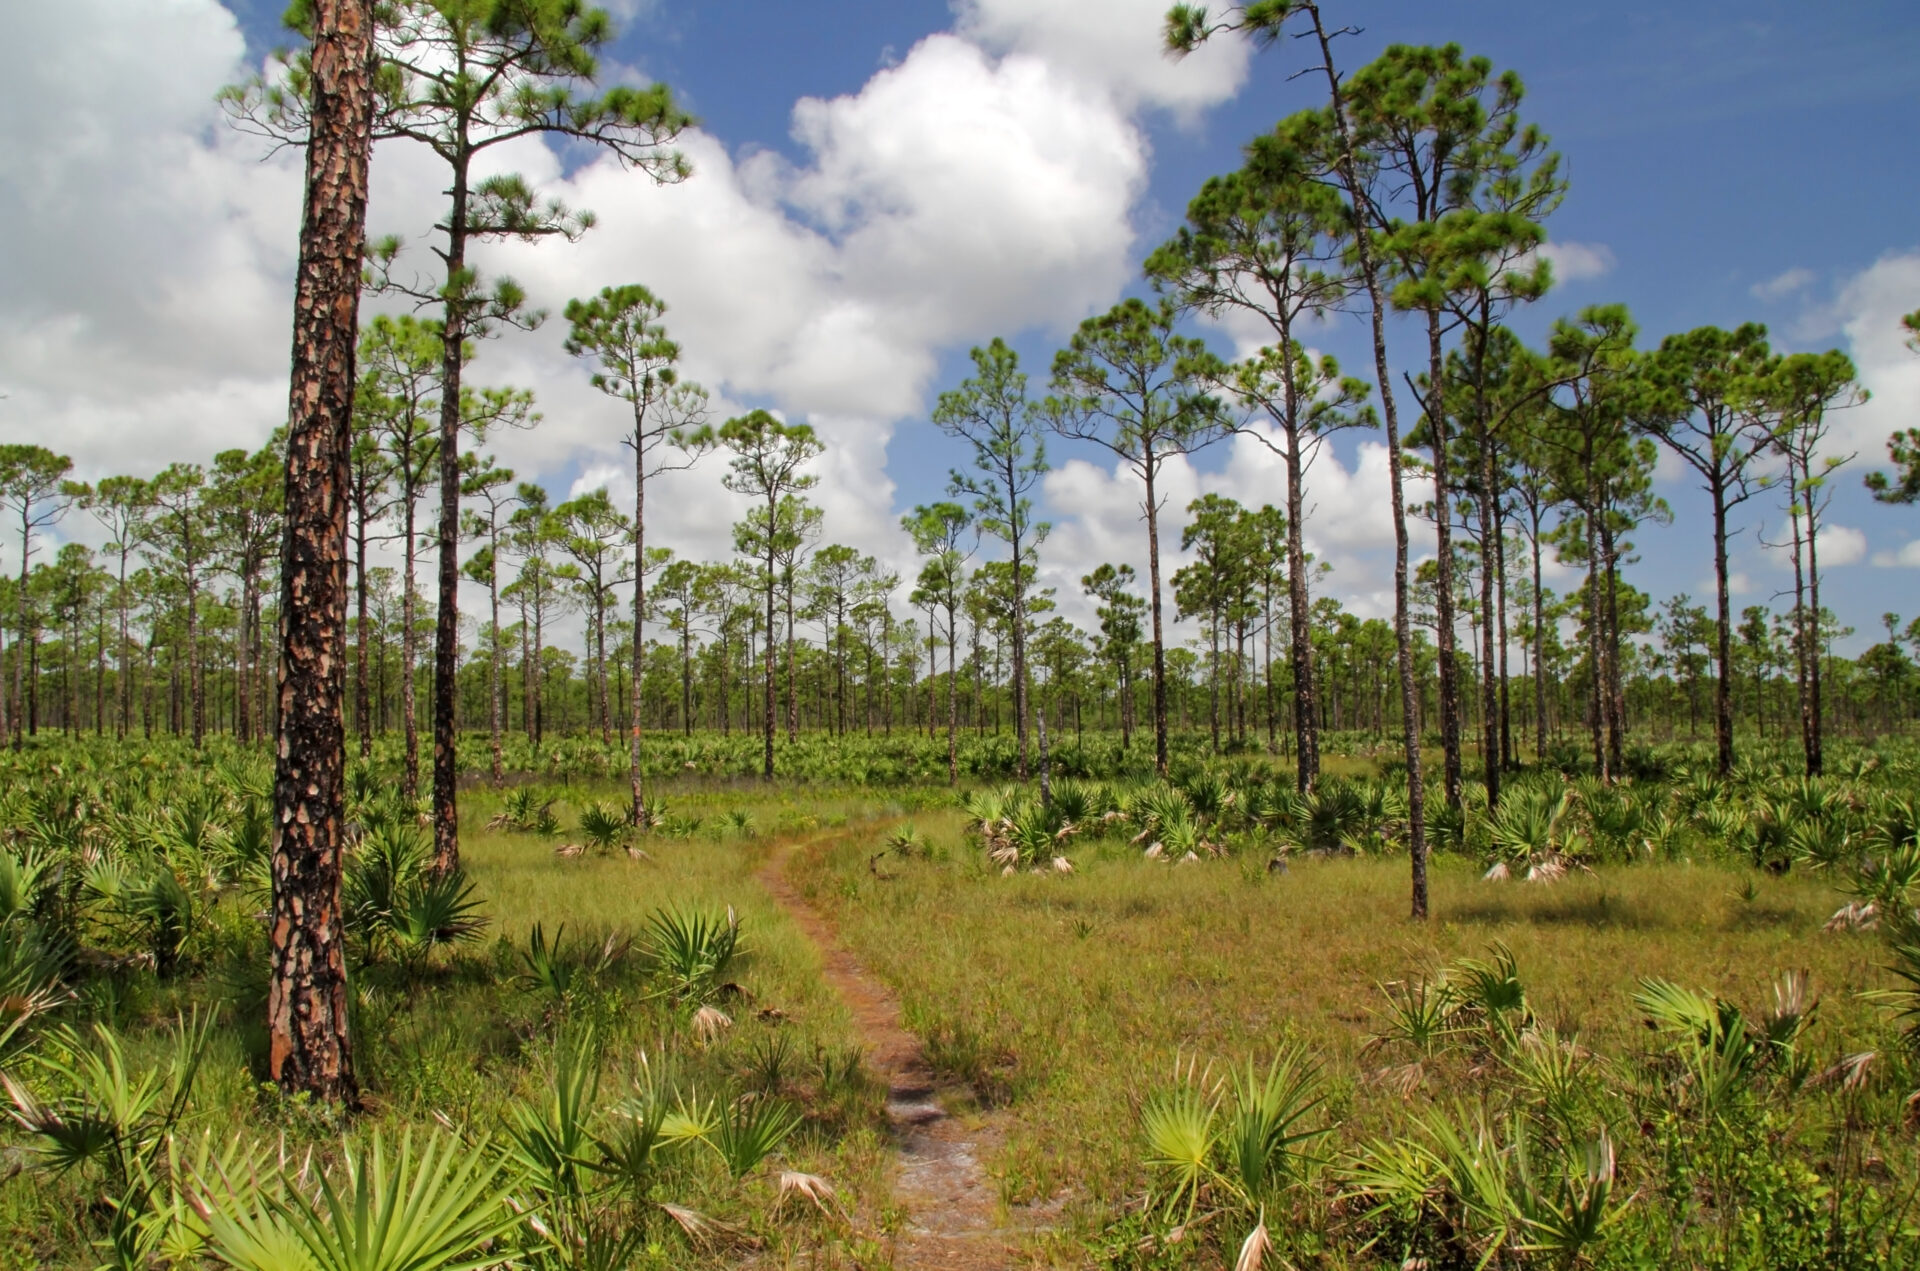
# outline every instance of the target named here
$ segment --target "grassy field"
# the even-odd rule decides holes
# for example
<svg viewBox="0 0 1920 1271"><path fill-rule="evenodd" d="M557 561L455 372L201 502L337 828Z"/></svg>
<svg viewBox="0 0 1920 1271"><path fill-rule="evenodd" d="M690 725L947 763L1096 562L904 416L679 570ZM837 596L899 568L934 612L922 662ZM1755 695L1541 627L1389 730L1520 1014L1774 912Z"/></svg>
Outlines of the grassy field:
<svg viewBox="0 0 1920 1271"><path fill-rule="evenodd" d="M1348 1147L1405 1131L1410 1109L1501 1084L1500 1066L1479 1046L1439 1052L1410 1085L1403 1067L1419 1053L1374 1040L1394 1032L1393 992L1464 958L1486 960L1496 943L1513 953L1534 1020L1588 1054L1621 1060L1649 1049L1646 1016L1632 1000L1642 980L1665 979L1731 1000L1761 1016L1783 973L1807 971L1818 1008L1800 1044L1817 1066L1870 1049L1899 1064L1899 1041L1863 992L1889 986L1883 941L1868 932L1821 932L1839 898L1829 882L1802 874L1776 877L1719 861L1600 867L1547 886L1482 881L1479 865L1444 856L1434 863L1434 922L1408 922L1405 859L1298 859L1274 873L1259 858L1167 865L1117 843L1075 854L1075 872L1002 875L968 845L959 814L920 819L934 859L887 859L880 873L870 867L873 845L850 840L809 858L808 885L859 952L902 993L908 1018L952 1069L1009 1111L1006 1149L992 1166L1008 1205L1066 1196L1070 1222L1032 1253L1062 1266L1080 1262L1125 1205L1151 1191L1140 1109L1193 1061L1219 1075L1299 1044L1326 1069L1324 1116ZM1851 1113L1844 1097L1806 1092L1809 1141L1822 1141ZM1890 1131L1881 1142L1888 1177L1915 1178L1911 1135ZM1627 1067L1594 1059L1594 1080L1628 1085ZM1337 1226L1325 1213L1302 1220Z"/></svg>
<svg viewBox="0 0 1920 1271"><path fill-rule="evenodd" d="M235 1262L192 1211L276 1212L371 1153L432 1139L497 1172L500 1257L536 1267L917 1266L897 1182L905 1152L883 1082L861 1057L870 1032L823 977L823 939L856 955L836 970L891 990L969 1150L977 1144L1018 1263L1208 1268L1260 1253L1292 1266L1901 1267L1920 1254L1914 1016L1893 970L1920 867L1902 769L1868 763L1824 783L1671 781L1610 790L1542 775L1516 787L1498 816L1472 803L1433 866L1433 920L1411 923L1393 789L1363 759L1307 800L1247 762L1134 784L967 792L908 782L878 790L839 779L775 786L700 773L656 782L655 826L639 833L608 814L619 788L594 774L466 796L461 913L407 927L423 883L377 889L384 852L418 849L414 818L365 780L348 891L361 1111L349 1117L282 1096L265 1078L257 759L172 769L105 756L38 767L0 798L0 1028L13 1125L0 1138L0 1268L317 1264ZM668 936L696 918L733 953L683 967ZM1870 896L1888 922L1824 929L1841 903ZM814 908L806 927L765 886L772 868ZM193 1079L180 1085L182 1033L199 1038ZM37 974L49 996L22 1011Z"/></svg>

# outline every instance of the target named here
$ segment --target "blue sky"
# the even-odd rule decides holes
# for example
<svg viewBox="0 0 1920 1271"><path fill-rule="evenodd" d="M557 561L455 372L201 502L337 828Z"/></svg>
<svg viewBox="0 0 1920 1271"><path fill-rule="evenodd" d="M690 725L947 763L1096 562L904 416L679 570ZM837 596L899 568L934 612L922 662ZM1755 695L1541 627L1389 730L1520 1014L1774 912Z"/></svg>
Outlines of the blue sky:
<svg viewBox="0 0 1920 1271"><path fill-rule="evenodd" d="M566 155L515 155L523 170L601 213L603 225L577 248L499 251L492 259L550 305L606 282L647 281L668 295L690 362L724 405L768 404L816 421L838 452L823 467L829 534L912 565L894 518L943 492L946 467L964 457L924 421L933 396L964 374L967 347L999 333L1013 338L1037 384L1072 323L1140 287L1137 267L1206 177L1235 166L1244 141L1316 98L1299 50L1221 51L1174 69L1152 51L1159 0L853 0L830 2L624 0L612 70L667 80L700 118L693 181L669 192ZM1344 65L1356 67L1388 42L1457 42L1526 78L1527 112L1563 153L1572 188L1548 228L1565 252L1562 285L1515 323L1530 339L1582 304L1627 302L1650 344L1667 331L1760 319L1783 348L1847 347L1877 397L1838 429L1858 458L1838 481L1828 595L1864 645L1883 610L1920 610L1920 517L1871 503L1858 484L1889 430L1920 417L1920 360L1900 350L1890 318L1920 305L1920 180L1909 133L1920 112L1920 18L1909 3L1848 3L1841 15L1776 2L1571 4L1330 4L1328 12L1365 29L1339 42ZM0 136L0 216L49 244L24 287L0 304L0 326L39 332L39 345L0 354L1 432L56 425L84 467L152 465L265 433L284 397L284 298L297 211L297 171L222 130L209 95L283 41L276 2L74 0L101 21L49 23L41 46L65 40L96 73L37 80L40 65L0 55L21 99ZM550 416L539 432L501 442L509 461L559 487L619 482L618 455L554 328L483 350L480 374L534 385ZM1310 539L1337 569L1329 587L1363 613L1385 603L1380 471L1350 438L1310 477ZM1048 581L1066 591L1098 559L1142 556L1134 494L1093 456L1056 446L1047 509L1057 522ZM1702 598L1708 569L1701 507L1675 469L1662 484L1675 524L1642 532L1637 585ZM666 486L667 540L702 556L724 552L726 501L711 470ZM413 157L376 156L374 228L424 234L435 186ZM1246 446L1203 454L1189 484L1255 502L1282 497L1271 468ZM1785 581L1784 561L1755 547L1756 522L1780 517L1757 501L1735 555L1748 603L1765 602ZM124 217L125 257L59 246L75 217ZM1314 341L1358 371L1367 360L1357 320L1318 331ZM58 109L88 145L75 146L33 119ZM122 380L86 374L106 339ZM970 240L971 219L989 227L1004 249ZM999 164L981 130L1015 143Z"/></svg>

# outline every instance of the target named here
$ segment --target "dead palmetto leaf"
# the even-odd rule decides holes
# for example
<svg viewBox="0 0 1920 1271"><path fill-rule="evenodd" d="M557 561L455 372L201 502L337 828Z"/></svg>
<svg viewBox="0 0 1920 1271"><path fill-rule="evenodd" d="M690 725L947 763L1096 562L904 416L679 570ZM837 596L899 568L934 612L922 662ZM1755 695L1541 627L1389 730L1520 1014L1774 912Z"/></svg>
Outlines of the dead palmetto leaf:
<svg viewBox="0 0 1920 1271"><path fill-rule="evenodd" d="M797 1195L812 1203L821 1213L833 1215L838 1207L829 1203L836 1200L836 1191L825 1179L813 1174L797 1171L783 1171L779 1178L777 1207L782 1206L790 1195Z"/></svg>
<svg viewBox="0 0 1920 1271"><path fill-rule="evenodd" d="M554 855L569 859L581 856L585 850L584 845L568 843L555 848Z"/></svg>
<svg viewBox="0 0 1920 1271"><path fill-rule="evenodd" d="M660 1207L683 1231L694 1243L703 1245L711 1241L715 1233L716 1223L691 1208L661 1201Z"/></svg>
<svg viewBox="0 0 1920 1271"><path fill-rule="evenodd" d="M1564 877L1568 871L1565 859L1555 856L1531 865L1527 870L1526 881L1536 883L1549 883L1557 881Z"/></svg>
<svg viewBox="0 0 1920 1271"><path fill-rule="evenodd" d="M730 1017L716 1007L709 1005L703 1005L692 1016L692 1028L697 1039L704 1045L711 1045L722 1033L731 1028L733 1022Z"/></svg>
<svg viewBox="0 0 1920 1271"><path fill-rule="evenodd" d="M1483 875L1483 881L1497 882L1506 881L1510 878L1510 871L1506 862L1502 860L1494 863Z"/></svg>
<svg viewBox="0 0 1920 1271"><path fill-rule="evenodd" d="M1877 904L1871 901L1853 901L1842 907L1824 925L1823 930L1829 933L1848 930L1870 930L1878 927L1880 915Z"/></svg>
<svg viewBox="0 0 1920 1271"><path fill-rule="evenodd" d="M1369 1074L1369 1079L1386 1089L1404 1096L1409 1096L1419 1089L1426 1079L1426 1073L1422 1061L1415 1061L1402 1065L1393 1065L1380 1068Z"/></svg>
<svg viewBox="0 0 1920 1271"><path fill-rule="evenodd" d="M1052 859L1052 868L1056 873L1069 874L1074 873L1074 866L1066 857L1057 856Z"/></svg>
<svg viewBox="0 0 1920 1271"><path fill-rule="evenodd" d="M1260 1271L1264 1258L1272 1249L1272 1241L1264 1220L1264 1208L1262 1208L1258 1220L1243 1242L1234 1266L1234 1271Z"/></svg>
<svg viewBox="0 0 1920 1271"><path fill-rule="evenodd" d="M1867 1051L1845 1056L1833 1065L1812 1078L1808 1085L1815 1087L1835 1086L1843 1092L1850 1093L1859 1089L1865 1084L1871 1067L1877 1056L1877 1052Z"/></svg>

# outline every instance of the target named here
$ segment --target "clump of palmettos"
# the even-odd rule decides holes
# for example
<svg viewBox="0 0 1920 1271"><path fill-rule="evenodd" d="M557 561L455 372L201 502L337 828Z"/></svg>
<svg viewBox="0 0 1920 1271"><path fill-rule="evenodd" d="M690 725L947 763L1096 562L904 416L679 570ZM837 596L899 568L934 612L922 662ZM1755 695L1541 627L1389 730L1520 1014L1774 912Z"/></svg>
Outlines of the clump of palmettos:
<svg viewBox="0 0 1920 1271"><path fill-rule="evenodd" d="M109 1213L103 1251L113 1267L217 1264L257 1271L323 1268L389 1271L468 1266L617 1267L627 1265L666 1223L696 1244L745 1241L745 1235L655 1191L705 1163L736 1187L780 1151L803 1121L800 1109L781 1095L781 1071L737 1091L701 1092L641 1053L627 1073L624 1093L602 1097L608 1063L591 1030L565 1024L570 1007L626 952L613 938L583 954L536 927L522 956L521 987L549 1001L548 1021L559 1026L544 1094L509 1105L496 1129L442 1122L427 1134L354 1133L331 1148L298 1150L243 1133L224 1138L193 1127L196 1086L217 1022L212 1015L179 1020L170 1057L157 1065L135 1062L118 1032L100 1023L84 1034L60 1025L26 1043L34 1012L15 1009L0 1042L0 1087L37 1165L54 1174L77 1174L96 1184ZM742 950L734 912L660 910L649 925L642 944L660 995L692 1010L691 1031L700 1034L704 1014L726 1020L710 1002L729 987L722 978ZM379 896L405 890L425 846L387 823L366 831L354 904L382 923ZM32 878L7 857L0 874L0 931L23 936L20 914L32 910ZM776 1205L798 1198L828 1217L837 1214L832 1186L815 1175L785 1169L779 1175Z"/></svg>
<svg viewBox="0 0 1920 1271"><path fill-rule="evenodd" d="M1018 786L972 791L959 798L971 832L978 836L990 861L1008 875L1027 870L1073 872L1064 847L1077 839L1123 839L1148 859L1179 864L1223 857L1240 850L1261 849L1278 862L1296 849L1320 854L1371 855L1395 850L1407 830L1407 806L1403 795L1388 783L1326 779L1305 795L1272 779L1272 772L1250 765L1222 772L1199 768L1136 786L1064 781L1054 785L1045 800Z"/></svg>
<svg viewBox="0 0 1920 1271"><path fill-rule="evenodd" d="M1786 1209L1805 1204L1823 1250L1821 1265L1890 1265L1920 1249L1897 1187L1880 1190L1858 1172L1859 1148L1844 1145L1824 1175L1780 1173L1773 1160L1783 1109L1820 1091L1841 1102L1853 1121L1876 1070L1872 1053L1844 1054L1823 1069L1810 1042L1819 1002L1805 972L1783 975L1760 1010L1664 981L1644 980L1633 1000L1656 1040L1647 1054L1603 1058L1536 1018L1513 952L1496 943L1483 958L1462 958L1436 972L1384 987L1383 1027L1363 1053L1397 1051L1400 1061L1372 1074L1413 1108L1387 1132L1340 1145L1330 1083L1299 1043L1288 1044L1264 1071L1253 1063L1222 1078L1188 1057L1139 1104L1151 1249L1178 1243L1211 1223L1223 1257L1233 1249L1225 1232L1245 1232L1236 1266L1250 1269L1275 1250L1287 1259L1317 1247L1314 1233L1340 1226L1385 1266L1568 1267L1603 1262L1619 1239L1621 1257L1658 1246L1684 1264L1695 1240L1720 1250L1739 1231L1758 1265L1781 1265L1792 1240ZM1920 990L1909 988L1896 1001L1920 1038ZM1422 1098L1429 1078L1445 1070L1446 1095ZM1637 1208L1651 1208L1629 1238L1618 1236ZM1916 948L1908 984L1920 986L1920 948Z"/></svg>
<svg viewBox="0 0 1920 1271"><path fill-rule="evenodd" d="M643 1055L625 1096L602 1100L603 1062L590 1033L557 1042L547 1091L508 1107L499 1133L448 1123L420 1138L406 1130L395 1143L378 1131L348 1138L324 1155L242 1135L225 1140L187 1128L192 1092L212 1030L212 1019L181 1022L174 1056L161 1068L137 1070L114 1032L99 1026L90 1039L64 1033L37 1062L65 1093L44 1102L10 1076L5 1083L15 1119L28 1133L39 1164L56 1172L79 1170L97 1178L112 1212L106 1250L114 1266L197 1265L207 1259L246 1271L324 1268L384 1271L522 1264L563 1267L622 1267L666 1220L699 1243L726 1237L730 1230L690 1209L653 1196L658 1182L707 1158L737 1184L777 1153L801 1122L793 1104L761 1094L708 1099L656 1073ZM780 1178L780 1196L798 1193L825 1210L833 1189L816 1176L787 1171Z"/></svg>

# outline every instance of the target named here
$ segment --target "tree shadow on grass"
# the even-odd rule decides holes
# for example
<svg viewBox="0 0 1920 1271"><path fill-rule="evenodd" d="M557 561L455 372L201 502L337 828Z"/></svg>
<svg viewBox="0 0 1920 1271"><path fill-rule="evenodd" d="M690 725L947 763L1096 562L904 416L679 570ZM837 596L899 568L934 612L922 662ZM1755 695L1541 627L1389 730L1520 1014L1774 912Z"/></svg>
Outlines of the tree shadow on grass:
<svg viewBox="0 0 1920 1271"><path fill-rule="evenodd" d="M1539 900L1479 901L1448 910L1443 916L1449 921L1465 924L1494 925L1578 926L1639 931L1668 929L1674 925L1664 915L1650 912L1643 907L1605 891L1590 895L1543 898Z"/></svg>
<svg viewBox="0 0 1920 1271"><path fill-rule="evenodd" d="M1731 912L1724 924L1725 929L1733 931L1750 931L1762 929L1803 926L1806 921L1805 915L1791 909L1756 905L1737 909Z"/></svg>

